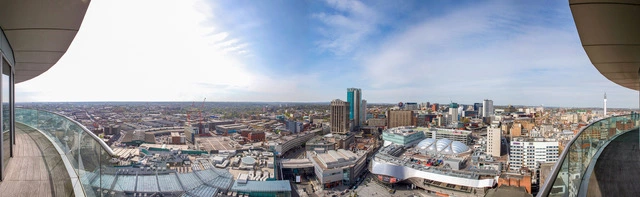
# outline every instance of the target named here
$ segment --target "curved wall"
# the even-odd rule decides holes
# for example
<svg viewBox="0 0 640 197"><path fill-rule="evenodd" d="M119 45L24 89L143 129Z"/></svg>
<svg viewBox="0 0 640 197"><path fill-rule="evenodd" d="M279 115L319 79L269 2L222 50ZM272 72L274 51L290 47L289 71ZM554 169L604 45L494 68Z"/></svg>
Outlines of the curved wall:
<svg viewBox="0 0 640 197"><path fill-rule="evenodd" d="M409 178L419 178L432 180L446 183L476 188L493 187L496 183L495 179L471 179L446 175L423 171L408 167L388 163L380 161L374 160L372 163L372 173L374 174L385 175L394 177L398 179L398 181L405 180Z"/></svg>

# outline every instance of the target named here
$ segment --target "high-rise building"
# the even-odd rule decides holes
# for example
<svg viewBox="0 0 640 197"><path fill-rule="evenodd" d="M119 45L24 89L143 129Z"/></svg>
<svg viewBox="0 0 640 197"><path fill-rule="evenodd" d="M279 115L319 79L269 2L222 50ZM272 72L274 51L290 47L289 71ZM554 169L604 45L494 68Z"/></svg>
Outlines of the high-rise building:
<svg viewBox="0 0 640 197"><path fill-rule="evenodd" d="M366 121L367 117L367 101L365 100L361 100L360 109L360 114L359 112L360 118L360 124L358 125L364 125Z"/></svg>
<svg viewBox="0 0 640 197"><path fill-rule="evenodd" d="M451 123L458 122L458 111L459 105L456 103L451 103L449 106L449 114L451 117Z"/></svg>
<svg viewBox="0 0 640 197"><path fill-rule="evenodd" d="M482 117L490 117L494 115L494 110L493 101L491 100L486 99L483 101L482 108Z"/></svg>
<svg viewBox="0 0 640 197"><path fill-rule="evenodd" d="M474 103L473 106L473 110L477 112L481 112L480 111L482 107L482 103Z"/></svg>
<svg viewBox="0 0 640 197"><path fill-rule="evenodd" d="M500 141L501 143L502 132L501 128L497 127L489 127L487 131L487 153L492 156L496 157L500 157L501 155L501 146Z"/></svg>
<svg viewBox="0 0 640 197"><path fill-rule="evenodd" d="M349 132L349 114L350 104L347 102L337 99L332 101L330 105L331 107L331 113L330 117L331 125L331 132L334 133L345 134Z"/></svg>
<svg viewBox="0 0 640 197"><path fill-rule="evenodd" d="M349 104L349 120L352 121L354 127L360 126L360 110L362 98L361 97L361 89L357 88L348 88L347 91L347 101Z"/></svg>

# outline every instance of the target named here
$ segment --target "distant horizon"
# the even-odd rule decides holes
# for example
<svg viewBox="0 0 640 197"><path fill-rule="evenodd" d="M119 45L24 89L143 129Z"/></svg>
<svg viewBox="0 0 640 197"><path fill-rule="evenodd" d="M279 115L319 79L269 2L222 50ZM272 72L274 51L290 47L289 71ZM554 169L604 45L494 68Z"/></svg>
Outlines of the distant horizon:
<svg viewBox="0 0 640 197"><path fill-rule="evenodd" d="M38 101L36 102L17 102L14 104L53 104L76 103L185 103L190 104L188 103L202 104L202 102L194 101ZM268 104L325 104L329 105L331 101L321 101L315 102L311 101L307 102L301 101L280 101L276 102L264 101L207 101L204 103L250 103L259 104L263 103ZM502 107L506 107L510 105L516 107L529 107L560 108L574 108L597 109L603 109L603 106L598 107L584 107L562 106L541 106L539 105L535 106L529 105L509 104L503 105L494 103L494 107L497 106ZM375 102L371 102L367 101L367 105L396 105L399 103ZM607 107L607 109L639 109L637 108L633 108ZM432 104L446 105L450 103L448 103L429 102ZM471 106L475 103L457 103L464 105ZM422 102L415 102L419 104Z"/></svg>

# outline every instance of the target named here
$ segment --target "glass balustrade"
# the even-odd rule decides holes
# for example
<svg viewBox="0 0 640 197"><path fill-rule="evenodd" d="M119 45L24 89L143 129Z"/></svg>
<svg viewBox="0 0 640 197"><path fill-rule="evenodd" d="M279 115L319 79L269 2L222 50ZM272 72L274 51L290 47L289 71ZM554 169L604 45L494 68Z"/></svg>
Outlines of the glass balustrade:
<svg viewBox="0 0 640 197"><path fill-rule="evenodd" d="M92 190L91 183L97 183L102 184L102 180L101 171L111 165L109 160L112 158L113 152L106 144L83 126L77 122L67 117L55 113L32 109L15 108L15 121L36 129L44 133L55 145L62 150L64 156L72 168L77 178L71 177L75 192L79 192L80 188L85 196L101 196L100 190ZM81 188L76 187L81 185Z"/></svg>
<svg viewBox="0 0 640 197"><path fill-rule="evenodd" d="M548 181L541 189L538 196L577 196L583 181L585 181L585 173L590 164L595 161L594 156L605 144L621 134L639 127L639 114L628 114L630 115L615 116L602 119L590 124L582 129L565 147L560 159L549 177Z"/></svg>

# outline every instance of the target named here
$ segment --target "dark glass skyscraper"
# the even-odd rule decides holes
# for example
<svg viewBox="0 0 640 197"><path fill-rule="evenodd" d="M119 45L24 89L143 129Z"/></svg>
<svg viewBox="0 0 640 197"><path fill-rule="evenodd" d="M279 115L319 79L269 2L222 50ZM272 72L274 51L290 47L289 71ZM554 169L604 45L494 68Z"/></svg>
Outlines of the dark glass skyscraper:
<svg viewBox="0 0 640 197"><path fill-rule="evenodd" d="M352 123L353 126L360 126L360 115L361 99L362 101L361 94L361 89L357 88L348 88L347 91L347 102L349 102L349 119Z"/></svg>

